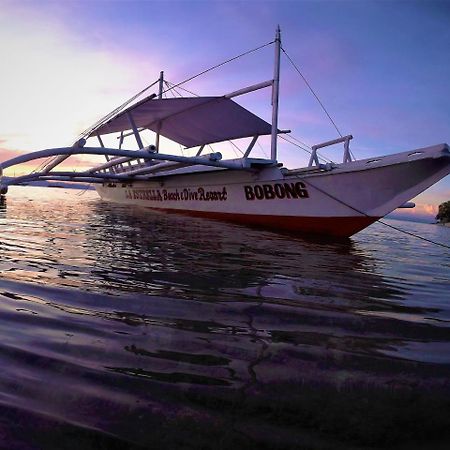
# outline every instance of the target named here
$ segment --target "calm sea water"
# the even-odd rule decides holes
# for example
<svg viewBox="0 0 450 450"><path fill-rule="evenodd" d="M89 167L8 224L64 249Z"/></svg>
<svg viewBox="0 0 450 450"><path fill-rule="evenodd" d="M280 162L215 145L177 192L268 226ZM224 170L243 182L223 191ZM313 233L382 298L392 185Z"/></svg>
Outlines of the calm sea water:
<svg viewBox="0 0 450 450"><path fill-rule="evenodd" d="M103 203L95 192L39 188L13 188L0 212L0 445L6 449L243 448L445 448L450 439L450 252L376 224L348 240L335 242L314 241L212 221L152 213L144 209ZM397 226L449 245L450 229L433 225L390 221Z"/></svg>

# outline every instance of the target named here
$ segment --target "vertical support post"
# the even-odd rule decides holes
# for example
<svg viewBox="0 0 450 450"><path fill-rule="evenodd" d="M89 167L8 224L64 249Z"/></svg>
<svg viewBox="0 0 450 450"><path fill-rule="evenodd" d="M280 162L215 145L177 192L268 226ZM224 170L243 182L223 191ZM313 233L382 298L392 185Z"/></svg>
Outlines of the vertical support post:
<svg viewBox="0 0 450 450"><path fill-rule="evenodd" d="M162 99L163 90L164 84L164 72L162 71L160 72L159 83L159 88L158 99ZM159 152L160 135L159 130L156 135L156 143L155 141L156 152ZM158 124L158 131L160 127L160 124Z"/></svg>
<svg viewBox="0 0 450 450"><path fill-rule="evenodd" d="M243 154L243 158L247 158L252 150L259 136L254 136L247 149L244 155Z"/></svg>
<svg viewBox="0 0 450 450"><path fill-rule="evenodd" d="M132 128L136 141L138 145L139 149L143 149L144 147L138 130L134 120L131 113L130 112L126 112L126 114ZM140 159L137 159L137 162L139 166L140 164ZM121 164L121 169L123 169L123 167ZM117 166L116 171L118 168Z"/></svg>
<svg viewBox="0 0 450 450"><path fill-rule="evenodd" d="M278 115L279 93L280 62L281 38L280 27L278 26L276 31L275 44L275 52L274 75L272 91L272 122L271 145L271 159L276 161L277 157L277 145L278 123Z"/></svg>
<svg viewBox="0 0 450 450"><path fill-rule="evenodd" d="M162 99L163 90L164 86L164 71L161 71L160 73L159 82L159 86L158 99Z"/></svg>
<svg viewBox="0 0 450 450"><path fill-rule="evenodd" d="M349 143L352 136L347 136L345 137L344 146L344 152L343 163L347 163L352 161L352 160L349 147Z"/></svg>
<svg viewBox="0 0 450 450"><path fill-rule="evenodd" d="M97 138L101 147L103 148L105 147L100 135L98 134L97 133Z"/></svg>
<svg viewBox="0 0 450 450"><path fill-rule="evenodd" d="M96 135L98 140L101 147L103 148L105 147L101 137L102 136L98 134ZM108 155L105 155L105 160L109 162L110 159Z"/></svg>
<svg viewBox="0 0 450 450"><path fill-rule="evenodd" d="M307 167L312 167L315 162L316 166L319 166L319 161L317 153L317 148L314 146L313 145L310 159Z"/></svg>
<svg viewBox="0 0 450 450"><path fill-rule="evenodd" d="M204 145L200 146L200 147L196 155L196 156L200 156L202 152L205 147L205 145Z"/></svg>
<svg viewBox="0 0 450 450"><path fill-rule="evenodd" d="M140 136L133 118L130 112L126 112L126 114L130 123L132 129L136 139L139 149L145 148L143 144Z"/></svg>

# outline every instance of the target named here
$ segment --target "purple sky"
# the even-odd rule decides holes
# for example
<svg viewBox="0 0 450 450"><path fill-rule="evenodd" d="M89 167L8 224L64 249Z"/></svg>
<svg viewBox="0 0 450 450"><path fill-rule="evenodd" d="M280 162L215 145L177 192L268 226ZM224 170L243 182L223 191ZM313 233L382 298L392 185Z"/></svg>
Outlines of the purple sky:
<svg viewBox="0 0 450 450"><path fill-rule="evenodd" d="M4 159L10 150L22 151L71 143L82 129L152 81L164 70L168 79L176 82L232 56L272 40L277 23L281 25L283 45L321 98L343 134L353 133L352 151L360 158L406 150L450 141L450 57L450 2L414 1L156 1L67 1L61 2L0 0L0 56L6 69L0 72L2 106L0 114L0 159ZM280 128L292 128L294 136L311 145L334 138L338 135L285 57L282 62ZM240 63L235 63L198 81L187 84L186 88L205 94L221 94L272 78L272 47ZM237 100L266 119L270 118L270 93L266 91ZM417 199L419 204L437 204L450 198L450 176ZM281 145L279 158L291 167L305 164L306 157L301 151ZM334 146L326 155L340 161L342 148Z"/></svg>

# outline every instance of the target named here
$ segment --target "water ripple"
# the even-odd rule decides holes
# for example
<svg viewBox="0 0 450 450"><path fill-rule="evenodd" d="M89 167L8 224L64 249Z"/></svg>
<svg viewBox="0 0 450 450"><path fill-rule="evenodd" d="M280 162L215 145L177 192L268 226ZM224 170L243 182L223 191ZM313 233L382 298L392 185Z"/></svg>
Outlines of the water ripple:
<svg viewBox="0 0 450 450"><path fill-rule="evenodd" d="M404 235L395 239L380 225L375 225L350 240L337 242L313 241L231 225L103 203L90 191L79 198L73 191L16 188L0 212L0 328L2 335L0 346L0 411L6 419L0 423L0 435L7 448L58 448L65 435L78 437L84 448L294 448L354 448L432 439L449 434L450 337L450 255ZM441 241L450 240L450 230L425 224L404 224L405 228Z"/></svg>

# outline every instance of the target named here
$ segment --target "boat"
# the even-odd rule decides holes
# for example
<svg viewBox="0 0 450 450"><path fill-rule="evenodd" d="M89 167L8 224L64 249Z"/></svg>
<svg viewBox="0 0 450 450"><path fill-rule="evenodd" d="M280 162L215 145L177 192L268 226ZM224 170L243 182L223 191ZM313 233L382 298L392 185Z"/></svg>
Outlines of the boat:
<svg viewBox="0 0 450 450"><path fill-rule="evenodd" d="M0 178L0 194L5 196L10 185L28 184L38 180L50 180L93 183L102 200L119 204L136 205L159 211L178 213L304 235L309 234L348 237L360 231L399 207L412 207L410 200L450 173L450 149L446 143L384 156L355 160L350 149L351 134L311 146L308 166L289 170L277 158L278 139L291 131L278 129L278 112L280 73L281 34L278 26L274 40L275 58L273 78L222 96L189 96L163 98L164 86L168 86L162 73L152 86L158 86L158 91L140 100L134 97L103 118L83 133L72 146L41 150L16 157L0 163L0 177L6 168L42 158L48 159L39 169L28 174L12 178ZM236 97L265 88L272 88L272 123L267 122L236 102ZM241 158L224 159L220 152L205 153L206 146L243 138L250 140ZM75 172L56 169L72 155L102 155L106 160L88 169ZM193 156L163 153L160 144L161 136L197 152ZM337 144L343 144L342 162L321 162L318 150ZM270 158L252 158L251 153L260 136L270 136ZM102 136L117 134L117 148L105 147ZM143 130L151 130L156 138L153 144L145 146L142 139ZM126 138L136 140L138 150L122 148ZM87 141L95 139L99 143L95 146L87 146Z"/></svg>

